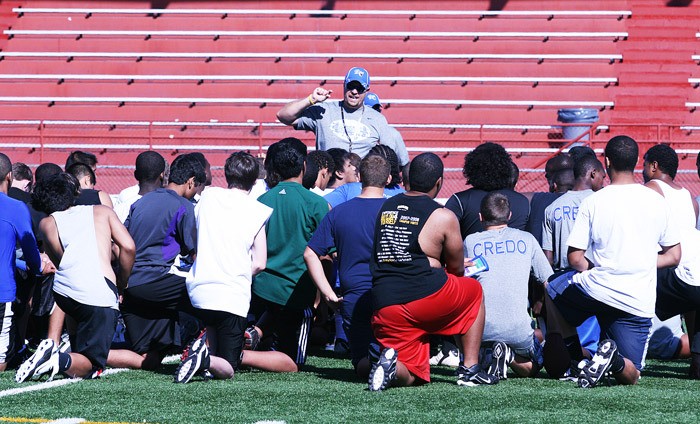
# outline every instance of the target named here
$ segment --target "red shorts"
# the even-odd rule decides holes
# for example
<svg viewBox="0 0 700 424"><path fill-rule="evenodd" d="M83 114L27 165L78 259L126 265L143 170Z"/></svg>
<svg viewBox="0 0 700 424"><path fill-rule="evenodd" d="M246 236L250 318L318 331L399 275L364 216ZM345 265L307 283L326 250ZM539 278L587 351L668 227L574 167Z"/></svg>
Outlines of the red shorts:
<svg viewBox="0 0 700 424"><path fill-rule="evenodd" d="M372 327L376 338L383 348L395 348L398 352L398 360L403 363L412 374L426 382L430 382L429 349L429 335L433 334L449 336L465 334L476 320L482 301L482 287L477 280L466 277L457 277L448 273L447 283L438 291L427 297L404 304L387 306L375 312L372 319Z"/></svg>

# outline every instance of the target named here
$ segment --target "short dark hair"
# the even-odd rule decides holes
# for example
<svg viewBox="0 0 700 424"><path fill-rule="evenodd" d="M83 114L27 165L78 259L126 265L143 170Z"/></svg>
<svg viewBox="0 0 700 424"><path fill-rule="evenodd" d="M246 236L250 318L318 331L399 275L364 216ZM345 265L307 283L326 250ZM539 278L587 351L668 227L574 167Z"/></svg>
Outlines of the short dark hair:
<svg viewBox="0 0 700 424"><path fill-rule="evenodd" d="M387 180L391 172L391 167L388 161L383 156L377 155L368 155L361 161L360 168L360 174L362 187L377 187L384 188Z"/></svg>
<svg viewBox="0 0 700 424"><path fill-rule="evenodd" d="M327 169L332 175L335 169L333 157L325 151L316 150L311 152L307 155L305 160L306 166L306 170L303 177L302 184L306 189L312 189L318 177L318 173L323 169Z"/></svg>
<svg viewBox="0 0 700 424"><path fill-rule="evenodd" d="M504 194L497 192L490 192L481 200L480 210L482 221L483 227L506 224L508 223L511 211L508 198Z"/></svg>
<svg viewBox="0 0 700 424"><path fill-rule="evenodd" d="M561 193L572 189L575 183L574 175L572 169L565 169L555 172L551 177L551 183L557 185L557 191Z"/></svg>
<svg viewBox="0 0 700 424"><path fill-rule="evenodd" d="M443 176L444 166L440 158L435 154L431 152L427 152L419 155L412 160L409 175L410 190L425 193L429 192L435 185L438 180Z"/></svg>
<svg viewBox="0 0 700 424"><path fill-rule="evenodd" d="M205 180L204 184L208 186L212 183L211 167L210 163L206 158L203 153L199 152L192 152L188 154L193 157L200 162L205 172ZM207 174L207 168L209 168L209 172Z"/></svg>
<svg viewBox="0 0 700 424"><path fill-rule="evenodd" d="M387 146L382 144L375 145L369 152L368 155L379 155L385 158L388 162L391 168L391 175L392 179L387 187L393 188L398 186L402 181L401 172L399 164L398 157L393 149Z"/></svg>
<svg viewBox="0 0 700 424"><path fill-rule="evenodd" d="M508 185L508 188L515 189L515 185L516 186L519 179L519 168L515 162L511 161L511 178Z"/></svg>
<svg viewBox="0 0 700 424"><path fill-rule="evenodd" d="M331 148L326 151L333 159L334 163L334 167L335 171L343 171L345 164L345 162L350 160L350 153L342 148ZM337 179L336 173L333 172L329 181L329 186L333 185Z"/></svg>
<svg viewBox="0 0 700 424"><path fill-rule="evenodd" d="M508 188L512 180L511 156L502 145L490 142L486 142L478 146L473 150L465 155L463 172L468 184L472 185L474 188L489 191ZM410 187L414 188L412 182Z"/></svg>
<svg viewBox="0 0 700 424"><path fill-rule="evenodd" d="M45 163L40 165L39 165L35 171L35 183L37 184L43 180L48 178L52 176L63 172L59 165L52 163Z"/></svg>
<svg viewBox="0 0 700 424"><path fill-rule="evenodd" d="M225 177L228 187L247 191L251 190L257 180L260 166L258 160L247 152L239 151L231 154L226 160L224 168Z"/></svg>
<svg viewBox="0 0 700 424"><path fill-rule="evenodd" d="M58 211L63 211L73 206L76 198L80 193L79 183L75 177L68 173L63 172L49 176L37 182L32 195L32 205L35 209L48 214Z"/></svg>
<svg viewBox="0 0 700 424"><path fill-rule="evenodd" d="M276 154L280 147L278 143L274 143L268 147L263 163L266 175L264 179L269 189L273 188L282 180L280 176L272 169L272 162L271 158Z"/></svg>
<svg viewBox="0 0 700 424"><path fill-rule="evenodd" d="M608 142L605 148L605 157L609 159L610 167L614 170L620 172L633 172L637 162L639 154L639 149L635 140L628 136L622 135L611 138Z"/></svg>
<svg viewBox="0 0 700 424"><path fill-rule="evenodd" d="M33 181L33 174L31 168L25 164L20 162L13 163L11 168L12 170L12 175L14 180L28 180L31 184Z"/></svg>
<svg viewBox="0 0 700 424"><path fill-rule="evenodd" d="M66 171L69 167L75 163L82 163L87 165L92 168L96 167L98 162L97 158L94 154L87 152L77 150L70 153L66 161L65 167Z"/></svg>
<svg viewBox="0 0 700 424"><path fill-rule="evenodd" d="M589 172L594 171L604 171L604 168L601 162L594 156L587 155L580 158L575 162L573 171L575 180L578 180L587 176Z"/></svg>
<svg viewBox="0 0 700 424"><path fill-rule="evenodd" d="M154 151L143 151L137 157L135 163L134 178L139 182L154 182L165 172L166 162L162 155Z"/></svg>
<svg viewBox="0 0 700 424"><path fill-rule="evenodd" d="M307 146L297 138L292 137L288 137L277 142L278 145L271 155L268 149L268 153L270 156L270 167L275 173L279 175L282 181L299 176L302 172L304 168L304 163L307 153Z"/></svg>
<svg viewBox="0 0 700 424"><path fill-rule="evenodd" d="M0 153L0 178L4 179L6 176L12 172L12 163L8 156L2 153Z"/></svg>
<svg viewBox="0 0 700 424"><path fill-rule="evenodd" d="M572 160L575 166L576 162L580 160L585 157L589 156L596 157L596 153L591 147L585 146L574 146L569 149L568 153Z"/></svg>
<svg viewBox="0 0 700 424"><path fill-rule="evenodd" d="M90 176L90 183L95 186L96 182L96 177L94 172L90 166L83 163L78 162L74 163L66 169L66 172L74 176L78 181L86 176Z"/></svg>
<svg viewBox="0 0 700 424"><path fill-rule="evenodd" d="M675 150L666 144L658 144L651 147L645 154L643 158L645 162L651 163L656 162L660 170L671 177L671 179L674 179L677 173L679 162L678 156Z"/></svg>
<svg viewBox="0 0 700 424"><path fill-rule="evenodd" d="M555 156L551 158L546 162L545 167L545 177L550 185L554 183L553 178L556 173L563 170L568 170L572 169L573 165L572 159L570 155L566 153L560 153Z"/></svg>
<svg viewBox="0 0 700 424"><path fill-rule="evenodd" d="M206 180L205 168L197 158L190 154L180 154L172 163L170 171L169 182L178 185L185 184L189 179L194 177L195 186L205 184Z"/></svg>

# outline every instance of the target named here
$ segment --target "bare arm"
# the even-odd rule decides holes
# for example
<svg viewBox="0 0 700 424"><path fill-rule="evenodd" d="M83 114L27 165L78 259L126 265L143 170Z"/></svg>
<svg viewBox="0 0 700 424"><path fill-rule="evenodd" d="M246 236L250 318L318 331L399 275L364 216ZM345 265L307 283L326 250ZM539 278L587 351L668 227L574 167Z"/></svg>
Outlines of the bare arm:
<svg viewBox="0 0 700 424"><path fill-rule="evenodd" d="M119 248L119 253L118 258L120 267L117 277L117 288L121 291L127 288L129 276L130 276L134 262L135 254L135 244L127 229L119 220L115 212L111 211L108 216L112 239Z"/></svg>
<svg viewBox="0 0 700 424"><path fill-rule="evenodd" d="M553 255L553 251L547 250L543 250L545 256L550 264L551 265L553 265L553 261L554 259Z"/></svg>
<svg viewBox="0 0 700 424"><path fill-rule="evenodd" d="M680 260L681 256L681 244L676 244L672 246L662 246L660 252L657 257L657 268L664 268L668 267L677 266Z"/></svg>
<svg viewBox="0 0 700 424"><path fill-rule="evenodd" d="M453 213L445 208L435 212L440 212L442 224L441 225L445 232L444 246L443 251L443 258L447 272L456 276L464 276L464 249L458 221Z"/></svg>
<svg viewBox="0 0 700 424"><path fill-rule="evenodd" d="M277 117L279 121L286 125L293 125L294 123L301 115L306 108L314 104L324 101L331 96L332 90L326 90L321 87L317 87L309 96L286 104L277 113Z"/></svg>
<svg viewBox="0 0 700 424"><path fill-rule="evenodd" d="M53 264L59 265L62 258L63 250L59 239L58 230L54 219L51 215L42 219L39 225L39 230L43 240L44 240L44 248Z"/></svg>
<svg viewBox="0 0 700 424"><path fill-rule="evenodd" d="M101 204L108 207L113 209L113 203L109 194L103 191L99 191L98 194Z"/></svg>
<svg viewBox="0 0 700 424"><path fill-rule="evenodd" d="M256 275L262 271L266 268L267 255L267 251L266 236L265 227L263 226L259 231L255 238L251 249L252 265L252 276Z"/></svg>
<svg viewBox="0 0 700 424"><path fill-rule="evenodd" d="M338 298L327 279L320 258L312 249L307 246L304 253L304 259L310 274L315 284L328 303L332 304L336 304L342 300L342 298Z"/></svg>
<svg viewBox="0 0 700 424"><path fill-rule="evenodd" d="M585 256L585 250L569 247L568 252L568 257L569 265L576 270L581 272L592 268L592 264Z"/></svg>

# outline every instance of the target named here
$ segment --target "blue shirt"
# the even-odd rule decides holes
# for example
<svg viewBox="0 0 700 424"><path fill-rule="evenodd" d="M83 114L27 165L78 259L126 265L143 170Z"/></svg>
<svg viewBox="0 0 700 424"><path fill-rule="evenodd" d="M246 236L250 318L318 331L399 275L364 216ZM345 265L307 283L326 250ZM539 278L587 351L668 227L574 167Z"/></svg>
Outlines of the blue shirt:
<svg viewBox="0 0 700 424"><path fill-rule="evenodd" d="M134 240L136 247L135 261L128 285L132 287L152 282L168 273L178 254L186 255L196 250L196 224L193 203L169 189L160 188L145 195L131 206L130 212L125 222L126 227Z"/></svg>
<svg viewBox="0 0 700 424"><path fill-rule="evenodd" d="M361 182L355 182L351 183L347 183L340 186L330 193L324 196L324 199L334 208L340 204L350 200L360 195L362 188ZM392 188L384 188L384 199L389 198L406 191L401 186L396 186Z"/></svg>
<svg viewBox="0 0 700 424"><path fill-rule="evenodd" d="M332 209L324 218L307 245L317 254L321 256L327 255L335 246L338 252L338 270L342 295L346 295L349 292L366 292L372 288L372 276L370 271L369 264L373 251L373 242L376 220L385 198L354 198Z"/></svg>
<svg viewBox="0 0 700 424"><path fill-rule="evenodd" d="M23 202L10 198L5 193L0 193L0 303L13 302L16 296L16 283L14 275L15 271L16 252L15 248L18 241L23 251L25 259L30 269L37 273L41 271L41 258L32 229L32 223L28 207Z"/></svg>

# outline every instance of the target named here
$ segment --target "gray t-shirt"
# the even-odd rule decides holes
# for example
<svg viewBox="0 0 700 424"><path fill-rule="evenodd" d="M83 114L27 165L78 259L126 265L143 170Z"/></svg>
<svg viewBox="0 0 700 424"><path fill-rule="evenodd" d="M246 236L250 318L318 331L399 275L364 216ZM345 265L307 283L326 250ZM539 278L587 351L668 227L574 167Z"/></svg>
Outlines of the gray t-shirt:
<svg viewBox="0 0 700 424"><path fill-rule="evenodd" d="M341 107L342 101L325 101L306 108L294 124L294 129L314 131L316 138L316 147L320 150L327 150L331 148L341 148L357 154L361 157L366 156L370 149L378 144L383 144L393 149L397 155L401 166L408 164L408 154L403 139L398 131L389 125L382 114L369 107L362 107L355 110L351 110Z"/></svg>
<svg viewBox="0 0 700 424"><path fill-rule="evenodd" d="M527 312L528 302L528 285L531 269L539 282L543 283L553 274L552 269L534 236L527 232L508 227L496 230L488 230L468 235L464 241L465 255L470 258L480 254L485 258L490 269L474 276L482 284L486 313L486 319L482 341L503 341L516 350L531 347L533 331L531 325L531 318Z"/></svg>
<svg viewBox="0 0 700 424"><path fill-rule="evenodd" d="M544 220L542 226L542 250L553 251L553 268L556 270L561 270L570 266L567 258L568 246L566 243L570 232L573 227L580 204L583 199L594 193L591 189L578 191L569 191L561 196L553 202L545 209Z"/></svg>

